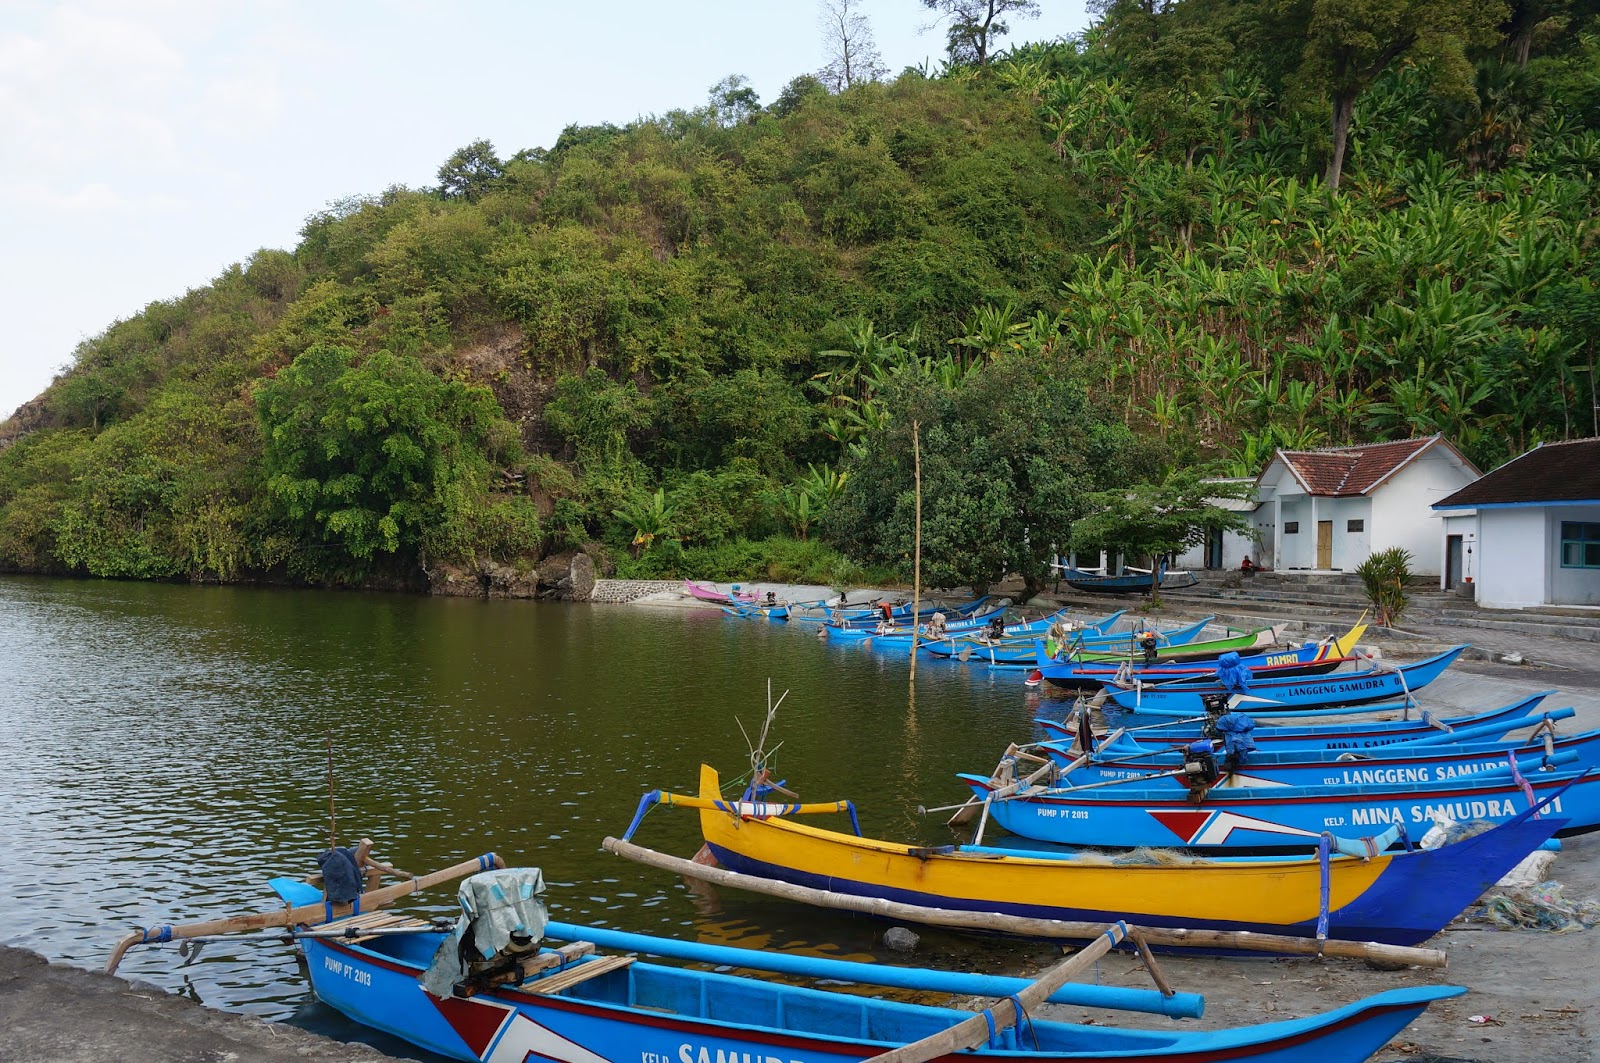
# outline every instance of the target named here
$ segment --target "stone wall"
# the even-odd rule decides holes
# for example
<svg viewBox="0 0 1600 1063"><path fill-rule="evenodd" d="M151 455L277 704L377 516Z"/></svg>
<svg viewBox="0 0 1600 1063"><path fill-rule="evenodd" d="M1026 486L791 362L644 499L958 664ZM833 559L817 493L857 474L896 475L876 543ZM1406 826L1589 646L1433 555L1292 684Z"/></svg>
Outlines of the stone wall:
<svg viewBox="0 0 1600 1063"><path fill-rule="evenodd" d="M616 604L625 604L651 595L682 590L682 582L677 580L629 580L601 579L595 581L592 595L588 600L599 603Z"/></svg>

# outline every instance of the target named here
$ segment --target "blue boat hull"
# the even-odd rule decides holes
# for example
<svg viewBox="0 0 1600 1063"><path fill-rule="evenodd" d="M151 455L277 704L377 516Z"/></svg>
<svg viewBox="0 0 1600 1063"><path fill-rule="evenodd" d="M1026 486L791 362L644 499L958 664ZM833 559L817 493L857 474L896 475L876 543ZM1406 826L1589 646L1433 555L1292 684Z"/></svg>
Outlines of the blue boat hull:
<svg viewBox="0 0 1600 1063"><path fill-rule="evenodd" d="M1258 750L1247 754L1242 764L1213 787L1213 793L1244 787L1386 786L1402 782L1446 782L1469 775L1507 771L1510 758L1536 757L1544 752L1543 745L1472 742L1413 750L1402 747L1366 749L1362 759L1343 761L1336 758L1350 754L1339 750ZM1181 766L1181 751L1146 749L1140 756L1121 743L1112 743L1097 753L1097 760L1072 771L1063 782L1070 785L1082 785L1168 772ZM1562 765L1562 771L1600 770L1600 730L1556 738L1551 746L1553 753L1574 753L1577 759ZM1054 761L1065 766L1075 761L1077 755L1066 747L1052 744L1044 747ZM1150 785L1181 796L1188 790L1178 778L1153 779Z"/></svg>
<svg viewBox="0 0 1600 1063"><path fill-rule="evenodd" d="M1035 658L1042 678L1055 686L1067 689L1097 689L1113 680L1124 667L1136 681L1146 684L1173 684L1192 679L1203 682L1215 679L1217 662L1160 662L1148 665L1123 665L1099 662L1056 661L1046 656L1044 650L1036 645ZM1296 649L1284 649L1239 657L1239 664L1250 669L1252 690L1256 684L1272 677L1297 676L1329 672L1352 659L1338 656L1336 650L1326 645L1310 643Z"/></svg>
<svg viewBox="0 0 1600 1063"><path fill-rule="evenodd" d="M1507 771L1437 783L1212 789L1199 805L1170 790L1132 783L1073 793L1045 794L991 802L991 819L1015 835L1062 846L1183 847L1208 851L1304 851L1326 830L1343 837L1379 833L1398 822L1417 841L1438 816L1460 821L1509 822L1531 806L1526 794ZM1534 772L1525 778L1537 801L1552 797L1548 814L1567 821L1558 834L1577 834L1600 828L1600 774L1579 775L1563 772ZM976 776L961 776L980 800L993 784Z"/></svg>
<svg viewBox="0 0 1600 1063"><path fill-rule="evenodd" d="M951 1026L973 1013L785 986L770 982L638 962L549 996L506 988L465 998L437 998L425 993L417 980L423 955L439 939L420 934L401 947L393 937L367 946L312 939L305 944L308 969L319 999L355 1020L451 1059L520 1063L532 1059L580 1063L728 1063L853 1063ZM970 1057L1037 1060L1156 1060L1191 1063L1226 1059L1286 1063L1312 1058L1333 1063L1363 1061L1417 1017L1432 1001L1461 994L1457 987L1420 987L1390 991L1316 1017L1213 1032L1146 1031L1039 1021L997 1034L997 1047L977 1049Z"/></svg>
<svg viewBox="0 0 1600 1063"><path fill-rule="evenodd" d="M1544 691L1507 706L1467 716L1438 718L1424 711L1418 719L1328 723L1302 725L1260 724L1251 736L1261 748L1318 748L1344 751L1382 747L1406 740L1491 724L1502 724L1507 731L1520 725L1530 725L1529 716L1553 691ZM1189 741L1203 737L1197 720L1185 723L1178 722L1168 725L1138 726L1139 740L1148 742ZM1077 737L1072 719L1063 722L1037 717L1036 722L1052 740L1072 741ZM1396 703L1392 710L1401 711L1405 706Z"/></svg>
<svg viewBox="0 0 1600 1063"><path fill-rule="evenodd" d="M1274 707L1298 707L1307 708L1357 704L1395 699L1421 689L1436 679L1467 647L1459 646L1428 659L1400 667L1397 671L1367 670L1308 679L1252 680L1247 695L1269 701L1273 704L1243 703L1238 710L1270 716ZM1184 681L1155 686L1143 685L1130 689L1107 687L1109 702L1131 713L1150 708L1203 715L1205 694L1231 693L1217 685Z"/></svg>

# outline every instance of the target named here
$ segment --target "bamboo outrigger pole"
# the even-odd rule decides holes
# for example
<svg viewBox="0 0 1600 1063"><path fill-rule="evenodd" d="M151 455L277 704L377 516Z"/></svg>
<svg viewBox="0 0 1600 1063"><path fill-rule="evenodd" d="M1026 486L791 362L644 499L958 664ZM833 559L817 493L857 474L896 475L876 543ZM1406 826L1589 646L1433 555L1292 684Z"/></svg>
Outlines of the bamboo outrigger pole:
<svg viewBox="0 0 1600 1063"><path fill-rule="evenodd" d="M105 969L107 973L114 973L127 951L135 945L160 943L209 935L324 922L386 905L399 898L439 884L479 872L506 866L499 856L491 852L448 868L361 894L358 906L321 902L180 925L157 925L135 931L122 938L115 947Z"/></svg>
<svg viewBox="0 0 1600 1063"><path fill-rule="evenodd" d="M912 630L910 665L910 683L913 690L919 646L920 596L920 556L922 513L922 495L921 491L919 422L913 419L912 426L914 461L915 515L914 524L914 576L912 612L911 620Z"/></svg>
<svg viewBox="0 0 1600 1063"><path fill-rule="evenodd" d="M868 1058L871 1063L924 1063L961 1050L980 1047L989 1042L993 1030L1009 1028L1021 1022L1028 1010L1037 1006L1063 985L1077 978L1127 936L1129 928L1125 923L1117 922L1101 930L1091 943L1047 971L1031 984L1013 996L998 1001L989 1009L917 1041Z"/></svg>
<svg viewBox="0 0 1600 1063"><path fill-rule="evenodd" d="M695 879L806 904L931 925L1044 939L1091 940L1104 931L1104 924L1006 915L998 913L927 907L884 899L810 888L708 866L609 837L604 840L603 849L630 860ZM1318 955L1444 969L1448 958L1442 950L1332 939L1323 940L1243 931L1201 930L1141 926L1137 928L1145 941L1155 946L1227 949L1294 955Z"/></svg>

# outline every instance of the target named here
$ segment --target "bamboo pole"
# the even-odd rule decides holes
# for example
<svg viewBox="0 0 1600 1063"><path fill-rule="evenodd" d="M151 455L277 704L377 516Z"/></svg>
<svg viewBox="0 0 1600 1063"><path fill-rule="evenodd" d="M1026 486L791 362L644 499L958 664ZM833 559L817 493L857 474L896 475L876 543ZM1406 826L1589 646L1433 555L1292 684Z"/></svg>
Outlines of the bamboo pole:
<svg viewBox="0 0 1600 1063"><path fill-rule="evenodd" d="M920 466L920 449L919 422L913 419L912 425L914 460L915 515L914 528L914 580L913 591L911 657L910 662L910 684L914 688L918 650L918 623L920 619L920 558L922 515L922 500Z"/></svg>
<svg viewBox="0 0 1600 1063"><path fill-rule="evenodd" d="M939 926L1044 939L1088 940L1103 931L1103 924L1007 915L998 913L937 908L805 887L697 863L608 837L601 847L615 855L690 878L797 902L859 913L886 919L898 919ZM1199 947L1294 955L1319 955L1436 968L1447 967L1447 956L1442 950L1330 939L1319 942L1314 939L1243 931L1201 930L1140 926L1141 933L1149 944L1167 947Z"/></svg>
<svg viewBox="0 0 1600 1063"><path fill-rule="evenodd" d="M120 940L113 950L105 969L107 973L114 973L127 951L135 945L282 926L292 926L303 923L315 924L352 914L353 905L331 905L331 911L324 901L277 910L253 913L172 926L155 926L130 933ZM402 897L439 884L492 868L502 868L506 865L495 853L489 853L457 865L363 894L359 899L361 910L374 909Z"/></svg>
<svg viewBox="0 0 1600 1063"><path fill-rule="evenodd" d="M1107 927L1088 945L1056 965L1016 995L999 1000L985 1012L976 1014L949 1028L912 1043L869 1058L877 1063L926 1063L949 1053L982 1046L989 1041L991 1026L996 1030L1008 1028L1020 1022L1030 1008L1036 1007L1058 988L1080 976L1104 955L1122 941L1128 930L1124 923L1118 922Z"/></svg>

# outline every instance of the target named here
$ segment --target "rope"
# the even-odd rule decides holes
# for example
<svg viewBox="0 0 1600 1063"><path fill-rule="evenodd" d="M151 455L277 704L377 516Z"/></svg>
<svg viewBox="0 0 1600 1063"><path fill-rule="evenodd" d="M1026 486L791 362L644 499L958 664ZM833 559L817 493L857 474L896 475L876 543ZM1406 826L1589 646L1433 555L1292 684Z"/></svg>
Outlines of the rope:
<svg viewBox="0 0 1600 1063"><path fill-rule="evenodd" d="M1531 785L1519 770L1515 751L1509 754L1510 772L1513 780L1525 795L1533 811L1532 819L1542 818L1542 812L1536 799Z"/></svg>
<svg viewBox="0 0 1600 1063"><path fill-rule="evenodd" d="M1035 1050L1039 1048L1038 1036L1031 1017L1023 1006L1018 994L1012 994L1009 998L1013 1005L1017 1015L1016 1025L1017 1033L1017 1047L1021 1048L1021 1033L1025 1023L1033 1041Z"/></svg>
<svg viewBox="0 0 1600 1063"><path fill-rule="evenodd" d="M986 1020L988 1028L988 1047L995 1048L1000 1047L997 1042L997 1028L992 1009L985 1009L982 1014Z"/></svg>
<svg viewBox="0 0 1600 1063"><path fill-rule="evenodd" d="M1326 941L1329 929L1330 879L1330 856L1332 845L1332 836L1324 831L1319 837L1318 852L1320 885L1319 910L1316 936L1319 944Z"/></svg>

